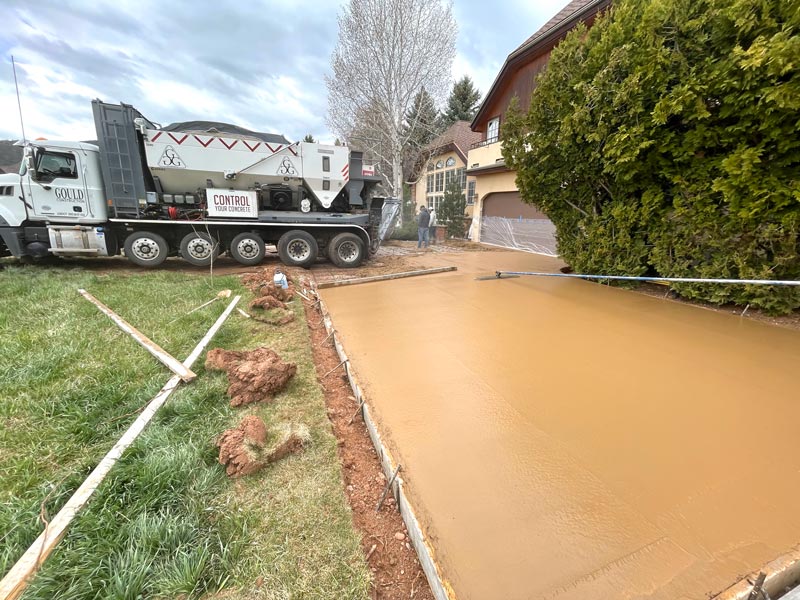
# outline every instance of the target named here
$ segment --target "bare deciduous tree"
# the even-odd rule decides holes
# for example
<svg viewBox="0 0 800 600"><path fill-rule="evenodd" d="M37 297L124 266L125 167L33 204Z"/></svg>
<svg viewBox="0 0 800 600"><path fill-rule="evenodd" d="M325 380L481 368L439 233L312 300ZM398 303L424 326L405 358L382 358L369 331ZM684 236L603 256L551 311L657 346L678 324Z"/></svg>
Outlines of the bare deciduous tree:
<svg viewBox="0 0 800 600"><path fill-rule="evenodd" d="M328 123L336 133L360 146L379 161L389 195L401 198L403 187L403 152L422 124L406 122L406 117L416 95L424 87L436 102L443 102L449 90L457 29L450 0L349 0L339 17L339 37L332 59L333 76L326 76L329 99Z"/></svg>

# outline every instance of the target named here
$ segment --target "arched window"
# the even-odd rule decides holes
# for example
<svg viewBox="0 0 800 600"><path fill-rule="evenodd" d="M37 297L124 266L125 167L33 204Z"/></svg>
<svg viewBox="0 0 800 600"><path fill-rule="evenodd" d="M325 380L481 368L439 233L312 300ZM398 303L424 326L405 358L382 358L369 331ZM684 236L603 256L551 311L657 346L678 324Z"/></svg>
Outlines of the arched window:
<svg viewBox="0 0 800 600"><path fill-rule="evenodd" d="M446 164L447 167L450 167L454 166L456 161L455 160L453 157L451 157L447 159Z"/></svg>
<svg viewBox="0 0 800 600"><path fill-rule="evenodd" d="M438 160L436 164L436 169L440 169L443 168L444 164L442 160Z"/></svg>

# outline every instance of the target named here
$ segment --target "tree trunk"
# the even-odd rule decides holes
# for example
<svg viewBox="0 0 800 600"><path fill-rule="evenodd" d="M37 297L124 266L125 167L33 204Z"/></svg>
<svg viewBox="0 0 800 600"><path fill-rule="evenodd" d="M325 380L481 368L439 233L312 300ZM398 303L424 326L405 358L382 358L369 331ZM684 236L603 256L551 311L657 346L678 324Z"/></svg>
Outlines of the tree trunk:
<svg viewBox="0 0 800 600"><path fill-rule="evenodd" d="M403 179L402 156L402 147L394 147L392 153L394 195L400 202L400 209L397 224L398 228L403 225Z"/></svg>

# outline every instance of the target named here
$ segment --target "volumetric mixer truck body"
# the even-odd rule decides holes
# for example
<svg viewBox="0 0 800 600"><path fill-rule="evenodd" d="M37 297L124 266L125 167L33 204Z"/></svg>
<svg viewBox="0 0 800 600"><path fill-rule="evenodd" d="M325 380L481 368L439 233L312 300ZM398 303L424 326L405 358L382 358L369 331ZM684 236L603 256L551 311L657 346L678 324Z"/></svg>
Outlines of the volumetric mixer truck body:
<svg viewBox="0 0 800 600"><path fill-rule="evenodd" d="M261 134L222 124L188 123L163 128L145 118L133 106L109 104L96 100L92 102L98 143L39 141L26 144L20 175L0 175L0 255L37 258L49 255L109 256L121 253L140 266L156 266L176 253L194 265L207 265L220 253L226 251L242 264L255 265L263 259L266 244L275 244L284 264L308 267L322 254L341 267L356 267L378 249L381 220L391 221L400 209L397 203L372 196L379 179L362 167L362 155L345 147L308 143L290 143L280 136Z"/></svg>

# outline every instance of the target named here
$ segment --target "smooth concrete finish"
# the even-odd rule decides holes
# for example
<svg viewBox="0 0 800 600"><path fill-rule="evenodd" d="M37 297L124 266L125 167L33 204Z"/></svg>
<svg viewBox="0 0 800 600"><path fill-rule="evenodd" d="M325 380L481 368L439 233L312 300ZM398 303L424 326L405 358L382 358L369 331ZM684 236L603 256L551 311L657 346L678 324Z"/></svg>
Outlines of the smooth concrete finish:
<svg viewBox="0 0 800 600"><path fill-rule="evenodd" d="M439 262L459 266L454 273L324 290L322 295L385 438L402 465L406 487L444 575L460 599L571 598L706 598L800 542L800 442L795 430L800 416L800 333L580 280L522 278L476 282L475 276L503 270L551 270L560 265L555 259L512 252L488 252L436 257Z"/></svg>

